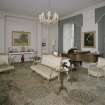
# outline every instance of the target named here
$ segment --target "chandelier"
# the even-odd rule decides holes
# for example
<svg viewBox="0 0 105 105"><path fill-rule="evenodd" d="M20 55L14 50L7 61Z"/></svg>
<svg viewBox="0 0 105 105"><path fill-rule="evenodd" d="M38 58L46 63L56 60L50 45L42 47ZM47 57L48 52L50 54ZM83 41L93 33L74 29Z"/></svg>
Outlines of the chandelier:
<svg viewBox="0 0 105 105"><path fill-rule="evenodd" d="M59 18L59 16L56 12L52 13L51 12L49 9L47 13L41 12L43 13L39 14L39 18L38 16L40 22L43 23L48 23L49 24L58 22ZM49 4L50 4L50 0L49 0Z"/></svg>
<svg viewBox="0 0 105 105"><path fill-rule="evenodd" d="M53 23L58 22L59 18L58 14L55 12L52 16L51 11L49 11L45 14L43 11L39 16L39 19L41 23Z"/></svg>

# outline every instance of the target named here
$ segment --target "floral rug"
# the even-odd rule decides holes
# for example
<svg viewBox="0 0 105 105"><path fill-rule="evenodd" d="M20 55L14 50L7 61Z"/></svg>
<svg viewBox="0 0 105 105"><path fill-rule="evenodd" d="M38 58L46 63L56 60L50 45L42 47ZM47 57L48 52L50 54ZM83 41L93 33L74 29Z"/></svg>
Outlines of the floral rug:
<svg viewBox="0 0 105 105"><path fill-rule="evenodd" d="M68 91L68 93L66 93L63 89L60 94L56 94L56 90L57 92L60 85L60 83L58 80L54 80L49 82L36 73L31 71L30 66L30 64L27 64L23 66L20 64L19 64L15 66L15 72L11 72L3 73L0 74L0 105L105 105L105 100L104 102L105 94L104 88L105 86L105 80L99 80L99 82L97 82L97 79L91 78L88 80L86 75L83 70L83 75L81 72L79 79L71 84L65 77L64 84Z"/></svg>
<svg viewBox="0 0 105 105"><path fill-rule="evenodd" d="M84 105L88 104L94 101L96 97L95 94L94 94L91 92L86 90L80 89L73 89L69 92L68 97L64 98L67 100L64 100L68 103L70 103L71 99L81 103Z"/></svg>

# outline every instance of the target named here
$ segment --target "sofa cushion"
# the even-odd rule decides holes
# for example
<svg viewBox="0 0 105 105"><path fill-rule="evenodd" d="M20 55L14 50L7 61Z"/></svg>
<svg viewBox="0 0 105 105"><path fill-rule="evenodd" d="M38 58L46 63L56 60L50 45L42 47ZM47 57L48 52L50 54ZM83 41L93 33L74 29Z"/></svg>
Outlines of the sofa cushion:
<svg viewBox="0 0 105 105"><path fill-rule="evenodd" d="M57 57L53 55L42 55L41 65L42 64L48 66L52 68L59 68L61 63L61 57Z"/></svg>
<svg viewBox="0 0 105 105"><path fill-rule="evenodd" d="M7 64L8 64L8 55L0 55L0 65Z"/></svg>
<svg viewBox="0 0 105 105"><path fill-rule="evenodd" d="M33 65L32 64L31 69L45 78L49 80L53 79L58 76L58 73L51 68L44 65Z"/></svg>

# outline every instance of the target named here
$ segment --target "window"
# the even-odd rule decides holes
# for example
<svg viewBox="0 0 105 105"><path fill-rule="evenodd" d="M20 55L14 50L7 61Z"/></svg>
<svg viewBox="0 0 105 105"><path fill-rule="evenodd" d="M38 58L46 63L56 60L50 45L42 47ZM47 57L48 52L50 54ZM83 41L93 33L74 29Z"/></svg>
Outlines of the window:
<svg viewBox="0 0 105 105"><path fill-rule="evenodd" d="M74 47L74 24L72 24L66 23L68 24L64 24L63 29L63 52L66 53L67 53L68 50Z"/></svg>

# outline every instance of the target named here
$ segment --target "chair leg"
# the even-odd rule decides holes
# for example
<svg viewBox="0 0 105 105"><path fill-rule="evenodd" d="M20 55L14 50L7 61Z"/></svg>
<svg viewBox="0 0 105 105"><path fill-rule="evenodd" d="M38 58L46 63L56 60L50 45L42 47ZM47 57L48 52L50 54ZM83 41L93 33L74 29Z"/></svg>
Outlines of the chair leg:
<svg viewBox="0 0 105 105"><path fill-rule="evenodd" d="M70 78L68 70L66 73L67 77L67 80L71 79Z"/></svg>
<svg viewBox="0 0 105 105"><path fill-rule="evenodd" d="M58 82L60 79L60 72L58 72Z"/></svg>
<svg viewBox="0 0 105 105"><path fill-rule="evenodd" d="M104 73L104 77L103 77L105 80L105 71Z"/></svg>
<svg viewBox="0 0 105 105"><path fill-rule="evenodd" d="M89 72L88 74L88 80L89 78Z"/></svg>
<svg viewBox="0 0 105 105"><path fill-rule="evenodd" d="M97 80L99 80L99 77L97 75Z"/></svg>
<svg viewBox="0 0 105 105"><path fill-rule="evenodd" d="M104 77L103 77L105 80L105 71L104 73Z"/></svg>
<svg viewBox="0 0 105 105"><path fill-rule="evenodd" d="M90 65L88 63L88 80L90 75L89 73Z"/></svg>
<svg viewBox="0 0 105 105"><path fill-rule="evenodd" d="M99 80L99 76L98 69L97 70L97 80Z"/></svg>
<svg viewBox="0 0 105 105"><path fill-rule="evenodd" d="M88 80L89 78L90 74L89 76L89 70L88 73Z"/></svg>

